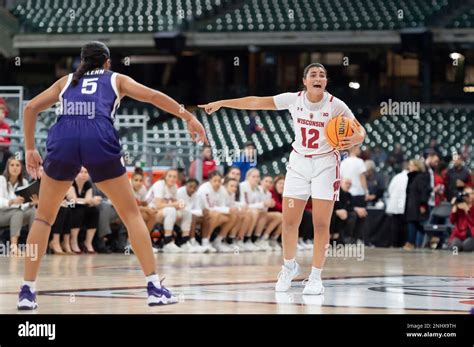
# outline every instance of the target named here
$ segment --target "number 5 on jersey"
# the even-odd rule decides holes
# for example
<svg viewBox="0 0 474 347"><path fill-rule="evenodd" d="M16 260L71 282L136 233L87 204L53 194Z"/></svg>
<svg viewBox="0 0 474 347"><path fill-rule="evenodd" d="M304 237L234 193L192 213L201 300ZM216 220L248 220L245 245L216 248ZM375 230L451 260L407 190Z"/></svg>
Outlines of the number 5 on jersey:
<svg viewBox="0 0 474 347"><path fill-rule="evenodd" d="M97 82L99 78L97 76L96 78L92 78L84 79L83 82L81 92L83 94L93 94L96 92L97 88Z"/></svg>

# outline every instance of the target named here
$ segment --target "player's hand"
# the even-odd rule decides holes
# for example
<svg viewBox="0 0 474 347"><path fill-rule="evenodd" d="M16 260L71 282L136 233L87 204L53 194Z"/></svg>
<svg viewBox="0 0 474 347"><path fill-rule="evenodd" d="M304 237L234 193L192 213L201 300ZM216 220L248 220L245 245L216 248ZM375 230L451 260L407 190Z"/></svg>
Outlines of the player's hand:
<svg viewBox="0 0 474 347"><path fill-rule="evenodd" d="M33 206L37 206L39 202L39 199L37 194L33 194L30 198L30 204Z"/></svg>
<svg viewBox="0 0 474 347"><path fill-rule="evenodd" d="M26 168L27 172L32 178L36 180L41 178L42 174L43 171L41 166L42 166L43 161L39 153L36 149L31 149L33 150L26 150Z"/></svg>
<svg viewBox="0 0 474 347"><path fill-rule="evenodd" d="M24 198L20 196L16 196L16 197L10 200L11 201L11 205L21 204L24 203Z"/></svg>
<svg viewBox="0 0 474 347"><path fill-rule="evenodd" d="M100 205L100 204L102 201L102 197L100 196L93 196L92 199L92 204L95 206Z"/></svg>
<svg viewBox="0 0 474 347"><path fill-rule="evenodd" d="M222 105L221 106L220 102L216 101L217 102L212 102L207 104L199 105L197 106L204 109L208 115L219 110L220 109Z"/></svg>
<svg viewBox="0 0 474 347"><path fill-rule="evenodd" d="M339 146L335 149L342 150L346 150L356 145L360 144L364 141L365 137L364 131L361 129L363 129L359 122L355 119L351 122L351 127L353 131L352 135L344 138L340 141Z"/></svg>
<svg viewBox="0 0 474 347"><path fill-rule="evenodd" d="M192 141L195 142L203 141L204 143L208 145L209 143L203 125L194 117L188 121L187 122L188 130L191 136Z"/></svg>

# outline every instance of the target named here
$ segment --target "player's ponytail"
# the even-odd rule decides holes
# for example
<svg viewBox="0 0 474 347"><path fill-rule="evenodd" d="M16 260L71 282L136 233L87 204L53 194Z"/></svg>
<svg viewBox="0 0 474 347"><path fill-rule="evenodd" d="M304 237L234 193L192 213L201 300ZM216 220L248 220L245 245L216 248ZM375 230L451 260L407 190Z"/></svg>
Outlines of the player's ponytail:
<svg viewBox="0 0 474 347"><path fill-rule="evenodd" d="M71 82L72 86L76 86L83 75L87 72L98 68L102 68L104 64L110 57L110 52L107 46L101 42L96 41L92 41L84 45L81 50L81 62L74 74Z"/></svg>

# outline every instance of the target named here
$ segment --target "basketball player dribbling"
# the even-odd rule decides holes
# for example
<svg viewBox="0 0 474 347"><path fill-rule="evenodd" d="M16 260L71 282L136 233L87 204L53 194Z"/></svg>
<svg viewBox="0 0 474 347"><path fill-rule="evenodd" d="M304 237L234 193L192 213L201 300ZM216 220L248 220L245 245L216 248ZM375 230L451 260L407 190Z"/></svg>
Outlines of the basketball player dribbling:
<svg viewBox="0 0 474 347"><path fill-rule="evenodd" d="M36 295L36 281L41 259L45 252L51 227L54 222L61 203L74 178L83 166L87 168L91 178L97 185L111 200L129 233L131 244L146 277L149 306L172 304L177 302L176 297L162 285L158 276L149 233L135 201L134 195L124 166L118 134L113 125L115 114L123 97L127 96L136 100L149 103L187 122L187 126L193 140L208 143L203 126L196 118L168 96L138 83L129 77L110 71L110 52L106 45L100 42L89 42L81 48L81 63L76 72L63 77L28 103L24 111L24 123L27 173L34 179L41 179L39 203L35 219L27 239L27 245L38 245L38 260L31 257L25 257L24 281L20 291L17 308L21 310L33 310L37 308ZM44 162L35 147L35 126L37 114L55 104L59 100L61 104L61 112L57 122L49 131L47 141L47 154ZM74 105L92 105L93 114L76 111Z"/></svg>
<svg viewBox="0 0 474 347"><path fill-rule="evenodd" d="M318 63L312 63L304 69L303 78L304 90L296 93L284 93L271 97L248 97L217 101L201 106L209 115L223 107L252 110L289 110L293 120L295 135L286 176L283 195L283 232L282 237L284 264L279 274L275 288L276 292L287 292L291 287L291 282L299 273L299 267L295 259L298 237L298 229L307 200L311 195L312 201L312 213L314 229L314 245L311 272L303 290L303 294L318 295L324 292L321 276L326 256L326 248L329 242L329 229L334 203L339 197L340 175L340 157L339 150L344 150L364 142L365 130L357 121L352 112L344 102L325 91L327 83L327 72L324 66ZM325 135L325 126L330 119L339 115L352 119L353 135L341 140L339 147L333 148L327 143Z"/></svg>

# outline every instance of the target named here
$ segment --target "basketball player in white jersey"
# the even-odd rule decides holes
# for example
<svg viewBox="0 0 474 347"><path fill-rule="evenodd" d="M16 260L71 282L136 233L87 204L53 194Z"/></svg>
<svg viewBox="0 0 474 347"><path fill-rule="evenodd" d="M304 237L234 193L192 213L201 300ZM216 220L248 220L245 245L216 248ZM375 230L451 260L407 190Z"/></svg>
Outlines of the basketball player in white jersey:
<svg viewBox="0 0 474 347"><path fill-rule="evenodd" d="M298 229L307 200L311 195L313 208L314 244L311 273L302 293L318 295L324 292L321 275L325 260L325 253L329 240L329 227L334 204L339 195L340 177L339 167L340 163L339 150L345 150L364 141L365 131L356 120L353 135L342 140L339 147L335 149L328 144L325 137L325 127L331 118L342 115L355 120L353 114L346 104L326 91L327 79L327 72L324 66L318 63L312 63L305 68L303 75L304 90L296 93L284 93L271 97L248 97L217 101L201 106L209 115L223 107L252 110L289 110L293 120L295 135L286 176L283 195L283 232L282 237L284 262L275 289L278 293L290 290L292 280L299 274L299 267L295 260L298 237Z"/></svg>

